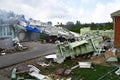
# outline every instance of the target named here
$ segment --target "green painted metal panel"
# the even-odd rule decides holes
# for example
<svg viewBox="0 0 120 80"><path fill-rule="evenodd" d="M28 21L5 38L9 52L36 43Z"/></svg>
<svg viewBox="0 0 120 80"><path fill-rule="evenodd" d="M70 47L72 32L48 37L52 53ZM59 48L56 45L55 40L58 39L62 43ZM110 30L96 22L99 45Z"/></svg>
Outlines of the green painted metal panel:
<svg viewBox="0 0 120 80"><path fill-rule="evenodd" d="M78 41L71 43L69 43L70 46L73 50L73 48L84 44L88 42L85 40L82 41Z"/></svg>
<svg viewBox="0 0 120 80"><path fill-rule="evenodd" d="M106 60L108 62L117 62L118 61L117 57L111 57Z"/></svg>
<svg viewBox="0 0 120 80"><path fill-rule="evenodd" d="M89 40L85 40L73 42L72 43L66 42L57 44L56 48L56 52L57 58L62 57L70 57L71 56L72 57L84 54L88 53L93 52L95 51L94 46L92 44L91 39L87 39Z"/></svg>
<svg viewBox="0 0 120 80"><path fill-rule="evenodd" d="M16 80L17 78L16 77L16 73L17 69L15 67L12 71L12 75L11 76L12 80Z"/></svg>

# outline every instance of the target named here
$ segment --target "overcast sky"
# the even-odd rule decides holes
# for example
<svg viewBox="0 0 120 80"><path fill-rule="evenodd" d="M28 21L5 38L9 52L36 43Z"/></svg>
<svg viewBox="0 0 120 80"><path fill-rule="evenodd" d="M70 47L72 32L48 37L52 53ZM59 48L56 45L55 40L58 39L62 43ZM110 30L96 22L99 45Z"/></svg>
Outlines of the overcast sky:
<svg viewBox="0 0 120 80"><path fill-rule="evenodd" d="M76 20L78 20L82 23L89 23L93 22L96 23L100 23L112 21L110 14L115 11L120 9L120 0L0 0L0 9L8 11L13 11L18 14L24 14L26 18L31 18L35 19L40 20L43 22L52 21L55 25L57 22L61 22L64 23L70 21L76 22Z"/></svg>

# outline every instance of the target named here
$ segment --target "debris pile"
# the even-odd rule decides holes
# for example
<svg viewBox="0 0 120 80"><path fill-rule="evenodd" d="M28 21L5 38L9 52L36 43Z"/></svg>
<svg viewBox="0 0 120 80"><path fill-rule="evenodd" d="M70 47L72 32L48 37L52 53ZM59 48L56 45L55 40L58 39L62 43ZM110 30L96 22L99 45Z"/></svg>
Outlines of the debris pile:
<svg viewBox="0 0 120 80"><path fill-rule="evenodd" d="M114 50L115 49L107 51L106 51L104 55L106 60L106 62L117 62L118 60L118 59L115 53L116 49Z"/></svg>
<svg viewBox="0 0 120 80"><path fill-rule="evenodd" d="M71 69L59 68L57 69L56 70L56 74L58 75L67 76L71 74L72 70Z"/></svg>
<svg viewBox="0 0 120 80"><path fill-rule="evenodd" d="M26 47L21 45L18 38L17 37L13 39L11 43L12 43L12 46L6 47L0 47L0 54L3 55L7 54L14 53L21 51L23 51L29 48ZM4 43L5 45L7 44L5 43Z"/></svg>
<svg viewBox="0 0 120 80"><path fill-rule="evenodd" d="M109 35L113 33L113 31L109 30L111 31L101 31L97 30L91 31L88 29L90 31L85 32L84 31L83 29L81 34L84 34L80 36L78 40L77 38L77 40L72 42L68 41L60 42L61 41L56 41L56 57L53 57L54 61L58 63L60 63L64 62L64 60L68 57L75 58L75 56L83 55L87 55L88 58L92 56L101 55L105 53L107 51L111 49L113 49L113 37L110 37L114 35ZM86 29L84 30L86 31Z"/></svg>
<svg viewBox="0 0 120 80"><path fill-rule="evenodd" d="M57 77L57 75L55 74L46 75L40 74L41 71L36 67L32 65L26 65L28 66L23 66L15 68L13 68L11 78L13 80L26 80L30 79L37 80L55 80L53 79L60 80L71 80L71 78L67 78L63 79L65 78L60 79L56 79ZM25 74L26 72L28 76L29 74L29 76L30 77L26 78L22 76L19 75L21 74ZM65 70L65 76L68 72L68 70ZM55 77L56 77L56 78L55 79Z"/></svg>
<svg viewBox="0 0 120 80"><path fill-rule="evenodd" d="M78 56L87 56L87 58L89 58L97 56L104 56L106 62L116 62L118 61L115 52L116 54L116 49L113 48L113 39L108 36L107 36L103 34L107 32L100 31L96 30L98 31L93 31L91 32L89 31L80 37L76 40L71 42L72 41L63 41L65 42L56 41L56 54L53 54L45 56L45 57L47 60L52 59L56 62L61 64L69 57L74 58ZM27 70L27 74L31 76L36 79L43 80L55 80L53 79L60 80L70 80L73 78L69 78L67 77L71 77L73 70L83 68L90 70L95 70L96 72L94 64L90 61L77 61L77 65L73 66L72 64L73 67L69 66L65 67L59 67L61 66L54 67L56 65L52 65L52 64L50 61L48 64L44 62L37 62L37 66L43 67L40 69L32 65L28 65L29 70ZM14 41L15 45L21 48L23 46L19 44L19 40L16 38ZM50 69L54 69L50 67L53 67L55 68L54 72L50 73L49 71L49 67ZM41 73L42 69L44 69L48 70L48 73ZM106 74L105 76L113 72L116 68ZM120 71L120 70L118 70L115 72L118 76ZM103 78L104 78L104 76L97 79L99 80ZM16 72L19 73L21 72ZM18 78L17 76L16 78Z"/></svg>

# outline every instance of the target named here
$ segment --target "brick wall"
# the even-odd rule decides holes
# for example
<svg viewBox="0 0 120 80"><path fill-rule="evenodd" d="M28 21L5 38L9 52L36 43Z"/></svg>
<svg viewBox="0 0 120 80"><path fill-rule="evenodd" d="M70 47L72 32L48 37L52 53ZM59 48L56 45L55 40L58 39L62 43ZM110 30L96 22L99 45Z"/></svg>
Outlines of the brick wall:
<svg viewBox="0 0 120 80"><path fill-rule="evenodd" d="M120 47L120 15L119 17L115 17L114 20L114 46L115 48Z"/></svg>

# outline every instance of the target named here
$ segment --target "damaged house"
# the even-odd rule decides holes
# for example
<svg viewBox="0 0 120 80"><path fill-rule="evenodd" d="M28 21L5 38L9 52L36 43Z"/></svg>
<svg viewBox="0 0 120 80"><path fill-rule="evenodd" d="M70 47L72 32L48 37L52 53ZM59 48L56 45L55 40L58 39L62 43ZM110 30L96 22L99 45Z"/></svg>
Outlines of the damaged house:
<svg viewBox="0 0 120 80"><path fill-rule="evenodd" d="M2 25L0 25L0 45L1 43L0 47L3 48L8 48L12 46L13 45L12 41L12 37L13 39L15 35L14 32L14 27L11 25L9 25L5 24L7 25L4 24Z"/></svg>
<svg viewBox="0 0 120 80"><path fill-rule="evenodd" d="M24 17L21 21L20 19L20 26L21 26L25 29L20 31L18 36L21 41L26 41L39 40L40 38L40 31L37 26L38 25L35 25L36 24L40 24L38 22L34 21L34 26L33 24L32 26L31 23L31 22L26 20Z"/></svg>
<svg viewBox="0 0 120 80"><path fill-rule="evenodd" d="M24 16L25 15L18 15L10 11L11 12L5 12L7 11L0 10L0 38L9 38L14 39L12 38L18 37L20 41L24 41L25 40L29 41L34 40L40 40L40 36L41 32L40 34L40 28L38 27L45 26L51 26L52 24L51 22L45 23L42 22L38 20L35 20L31 19L27 21Z"/></svg>
<svg viewBox="0 0 120 80"><path fill-rule="evenodd" d="M17 26L19 22L19 19L23 16L21 15L17 15L12 12L8 12L0 10L0 45L1 43L0 47L3 48L8 48L12 47L13 44L12 41L13 38L17 37L18 33L19 30L21 29L18 27Z"/></svg>
<svg viewBox="0 0 120 80"><path fill-rule="evenodd" d="M8 12L0 10L0 38L5 37L9 37L14 38L16 36L16 32L18 29L17 28L19 27L17 27L19 20L22 16L23 15L17 15L12 12Z"/></svg>
<svg viewBox="0 0 120 80"><path fill-rule="evenodd" d="M25 30L22 30L20 31L18 36L19 36L19 38L22 41L22 40L32 41L33 39L35 42L36 40L40 40L41 38L40 36L41 36L41 34L42 32L41 32L41 29L42 27L51 27L52 26L52 22L47 22L47 23L41 22L40 20L34 20L31 17L27 22L24 17L24 18L20 21L20 26L24 27ZM43 31L43 30L42 31Z"/></svg>

